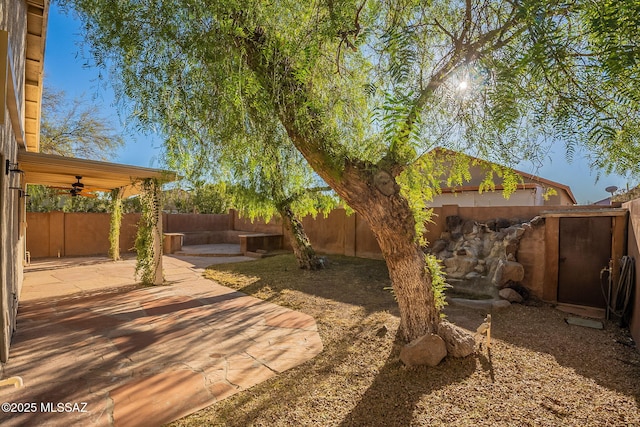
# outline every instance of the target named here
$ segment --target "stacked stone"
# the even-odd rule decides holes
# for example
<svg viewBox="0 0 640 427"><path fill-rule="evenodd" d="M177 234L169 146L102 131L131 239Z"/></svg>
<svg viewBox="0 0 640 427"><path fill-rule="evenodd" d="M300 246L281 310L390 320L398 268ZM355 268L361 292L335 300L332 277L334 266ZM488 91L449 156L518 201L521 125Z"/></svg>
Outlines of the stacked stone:
<svg viewBox="0 0 640 427"><path fill-rule="evenodd" d="M446 218L447 230L441 234L440 239L436 240L430 248L430 252L443 262L448 278L472 282L480 284L491 284L500 290L498 295L512 302L522 302L523 298L518 292L510 288L520 288L520 283L524 277L524 267L516 260L520 240L526 231L544 220L538 217L528 222L516 220L498 219L481 223L471 220L464 220L458 216L450 216Z"/></svg>

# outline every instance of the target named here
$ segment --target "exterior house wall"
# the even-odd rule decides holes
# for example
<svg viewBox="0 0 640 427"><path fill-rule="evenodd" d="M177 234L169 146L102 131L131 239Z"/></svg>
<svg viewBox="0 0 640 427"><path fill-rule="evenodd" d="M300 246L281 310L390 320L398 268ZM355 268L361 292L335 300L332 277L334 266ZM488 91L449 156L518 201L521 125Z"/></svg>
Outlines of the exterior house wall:
<svg viewBox="0 0 640 427"><path fill-rule="evenodd" d="M20 197L20 191L9 188L21 185L20 174L12 172L5 174L5 165L7 160L13 163L17 160L18 144L14 133L19 130L13 128L9 114L9 105L7 101L7 94L3 93L0 130L0 163L2 167L0 173L0 275L0 361L5 362L9 355L9 345L15 326L18 298L22 283L23 242L20 224L21 203L24 203L24 198ZM11 58L6 50L1 52L0 63L10 59L9 71L14 76L18 111L24 111L23 93L25 61L27 7L26 2L2 0L0 4L0 30L7 32ZM6 76L2 75L0 81L2 87L7 88Z"/></svg>

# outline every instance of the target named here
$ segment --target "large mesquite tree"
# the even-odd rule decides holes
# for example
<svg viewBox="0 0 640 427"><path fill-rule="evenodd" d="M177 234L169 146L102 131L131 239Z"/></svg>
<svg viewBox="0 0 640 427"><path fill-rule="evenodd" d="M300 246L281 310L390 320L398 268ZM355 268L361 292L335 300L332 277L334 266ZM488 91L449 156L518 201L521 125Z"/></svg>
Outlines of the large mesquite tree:
<svg viewBox="0 0 640 427"><path fill-rule="evenodd" d="M191 182L215 181L220 184L233 207L243 216L253 220L258 217L268 221L276 215L281 217L285 235L289 240L300 269L316 270L324 267L323 260L317 256L304 229L301 218L307 215L328 214L340 201L313 171L293 145L279 121L271 115L262 114L251 98L245 98L225 120L225 147L221 150L209 141L216 137L209 134L205 126L190 126L184 129L174 125L167 140L165 157L170 169L183 171Z"/></svg>
<svg viewBox="0 0 640 427"><path fill-rule="evenodd" d="M322 0L311 2L295 0L162 0L69 0L82 17L97 65L112 67L124 100L143 126L159 124L166 135L178 132L187 135L190 128L209 136L203 142L210 149L226 150L230 122L237 121L237 111L254 108L277 119L298 151L325 182L369 223L384 254L399 307L404 338L410 340L437 329L439 316L419 239L427 200L439 184L437 159L427 153L436 146L455 148L490 160L519 161L536 156L546 137L561 137L570 150L579 143L595 149L594 162L616 159L612 152L638 154L638 53L631 47L628 62L600 61L614 44L603 15L633 17L633 2L597 2L589 0ZM623 42L633 44L636 27L629 25ZM617 8L613 3L623 3L629 7Z"/></svg>

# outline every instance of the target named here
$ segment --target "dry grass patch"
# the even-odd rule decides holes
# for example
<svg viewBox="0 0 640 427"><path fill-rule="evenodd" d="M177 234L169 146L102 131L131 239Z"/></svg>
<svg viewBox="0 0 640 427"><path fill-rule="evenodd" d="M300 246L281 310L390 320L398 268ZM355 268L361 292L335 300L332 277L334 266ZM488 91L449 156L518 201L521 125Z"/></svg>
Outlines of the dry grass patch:
<svg viewBox="0 0 640 427"><path fill-rule="evenodd" d="M299 271L292 256L280 256L244 263L212 266L206 276L254 296L310 314L316 319L325 350L313 360L174 423L174 426L449 426L513 426L615 426L640 425L640 356L616 325L608 323L603 331L565 324L566 315L546 305L536 307L515 305L507 310L493 313L493 346L490 353L485 350L465 359L447 359L437 367L406 369L398 359L400 344L395 340L399 321L395 302L388 291L389 281L384 262L332 256L329 269L317 272ZM449 320L471 329L481 323L486 313L449 306L446 310Z"/></svg>

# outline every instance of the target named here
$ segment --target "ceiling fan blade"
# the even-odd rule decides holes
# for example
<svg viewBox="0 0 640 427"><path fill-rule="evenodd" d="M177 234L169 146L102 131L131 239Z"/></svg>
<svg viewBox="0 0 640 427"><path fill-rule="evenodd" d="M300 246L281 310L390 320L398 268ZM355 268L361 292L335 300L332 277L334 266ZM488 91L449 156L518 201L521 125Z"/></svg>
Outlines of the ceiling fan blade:
<svg viewBox="0 0 640 427"><path fill-rule="evenodd" d="M105 188L101 187L84 187L84 190L89 191L108 192L112 191L112 189Z"/></svg>

